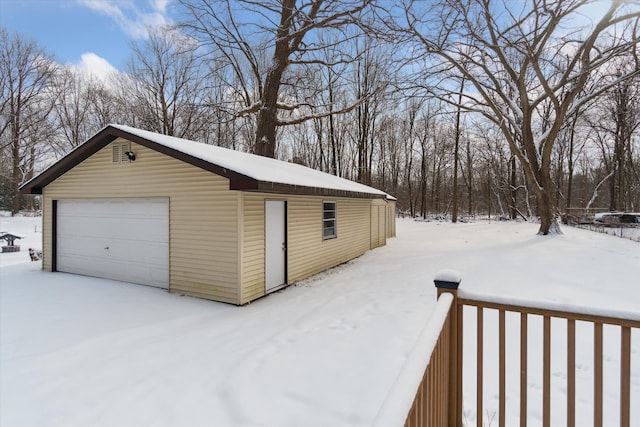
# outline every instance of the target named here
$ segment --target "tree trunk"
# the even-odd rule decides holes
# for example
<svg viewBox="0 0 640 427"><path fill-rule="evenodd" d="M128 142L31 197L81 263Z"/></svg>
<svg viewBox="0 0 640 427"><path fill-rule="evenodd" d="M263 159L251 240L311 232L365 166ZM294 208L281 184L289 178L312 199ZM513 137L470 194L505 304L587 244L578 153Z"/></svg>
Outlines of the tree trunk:
<svg viewBox="0 0 640 427"><path fill-rule="evenodd" d="M289 58L292 52L296 50L301 38L293 42L289 38L292 22L291 18L296 4L296 0L283 0L281 4L280 19L273 56L273 64L265 78L264 89L261 95L261 105L257 115L256 139L254 145L254 153L266 157L275 158L276 138L276 129L278 125L278 98L283 75L289 64Z"/></svg>
<svg viewBox="0 0 640 427"><path fill-rule="evenodd" d="M426 148L427 136L426 131L421 142L421 169L420 178L421 176L420 185L421 207L422 215L423 219L426 219L427 207L426 208L427 176L427 157Z"/></svg>
<svg viewBox="0 0 640 427"><path fill-rule="evenodd" d="M12 168L11 191L11 212L12 216L16 215L20 209L20 200L19 187L22 178L21 174L20 165L21 160L20 153L20 144L18 135L14 135L13 137L11 153L12 153Z"/></svg>
<svg viewBox="0 0 640 427"><path fill-rule="evenodd" d="M516 162L516 158L513 153L509 164L510 172L510 195L511 199L510 214L512 220L515 220L517 217L517 185Z"/></svg>
<svg viewBox="0 0 640 427"><path fill-rule="evenodd" d="M570 131L571 132L570 137L569 145L568 164L567 189L566 210L567 211L572 208L573 185L574 165L574 158L575 130L575 124L576 120L574 118L573 125Z"/></svg>
<svg viewBox="0 0 640 427"><path fill-rule="evenodd" d="M266 157L275 158L276 138L276 130L278 118L278 111L277 102L280 85L285 66L281 62L266 76L265 88L262 97L262 106L258 113L257 120L256 136L254 144L254 154L260 155Z"/></svg>
<svg viewBox="0 0 640 427"><path fill-rule="evenodd" d="M540 227L537 235L562 234L556 217L554 204L552 198L553 197L552 192L548 190L548 186L551 182L550 174L547 174L543 188L537 187L535 191L538 213L540 220Z"/></svg>
<svg viewBox="0 0 640 427"><path fill-rule="evenodd" d="M330 161L331 169L331 173L337 176L341 176L341 173L339 172L337 159L338 157L337 149L336 132L334 122L334 116L330 115L328 118L329 124L329 138L331 146L331 163ZM333 91L331 87L329 87L330 105L330 110L334 102L333 95Z"/></svg>
<svg viewBox="0 0 640 427"><path fill-rule="evenodd" d="M467 154L466 158L467 174L467 179L468 215L472 217L473 211L473 172L471 150L471 138L467 134L466 143Z"/></svg>
<svg viewBox="0 0 640 427"><path fill-rule="evenodd" d="M465 80L462 79L458 96L458 105L456 114L455 135L454 162L453 178L452 211L452 222L456 224L458 215L458 174L459 152L460 130L461 108Z"/></svg>

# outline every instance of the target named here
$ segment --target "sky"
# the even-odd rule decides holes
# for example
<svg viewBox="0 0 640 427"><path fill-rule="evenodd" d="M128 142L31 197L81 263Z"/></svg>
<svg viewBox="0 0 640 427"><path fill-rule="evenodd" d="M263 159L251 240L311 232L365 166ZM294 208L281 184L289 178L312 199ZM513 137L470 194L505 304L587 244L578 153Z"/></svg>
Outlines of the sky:
<svg viewBox="0 0 640 427"><path fill-rule="evenodd" d="M81 68L86 68L98 74L104 74L115 69L124 71L131 51L130 46L131 42L145 38L145 28L173 23L172 10L175 14L175 7L170 0L0 0L0 25L11 32L17 32L28 38L34 39L62 64L72 64Z"/></svg>
<svg viewBox="0 0 640 427"><path fill-rule="evenodd" d="M0 26L29 38L34 39L62 64L71 64L100 76L105 76L115 69L124 72L131 53L130 42L144 40L147 28L171 24L178 20L177 0L0 0ZM611 3L607 0L597 0L584 11L589 15L599 16Z"/></svg>

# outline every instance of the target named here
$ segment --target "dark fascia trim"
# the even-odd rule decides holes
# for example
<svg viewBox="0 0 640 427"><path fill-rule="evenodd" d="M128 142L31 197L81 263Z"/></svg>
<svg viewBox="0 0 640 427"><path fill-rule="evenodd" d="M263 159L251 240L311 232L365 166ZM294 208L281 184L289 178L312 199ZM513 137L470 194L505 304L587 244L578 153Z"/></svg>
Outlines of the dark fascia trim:
<svg viewBox="0 0 640 427"><path fill-rule="evenodd" d="M267 193L284 194L303 195L332 197L343 197L369 199L386 198L386 194L376 194L326 188L310 187L287 184L260 181L257 188L253 189L245 188L229 188L247 191L251 191Z"/></svg>
<svg viewBox="0 0 640 427"><path fill-rule="evenodd" d="M74 167L82 161L92 155L117 138L117 136L111 134L112 127L107 126L102 130L45 170L34 178L22 184L19 188L20 194L41 194L44 187Z"/></svg>
<svg viewBox="0 0 640 427"><path fill-rule="evenodd" d="M41 194L44 187L118 138L122 138L208 171L229 179L231 190L285 194L337 197L366 198L364 199L386 198L385 194L375 194L323 188L299 186L290 184L267 182L258 180L182 152L111 126L107 126L91 138L37 176L20 187L20 194Z"/></svg>

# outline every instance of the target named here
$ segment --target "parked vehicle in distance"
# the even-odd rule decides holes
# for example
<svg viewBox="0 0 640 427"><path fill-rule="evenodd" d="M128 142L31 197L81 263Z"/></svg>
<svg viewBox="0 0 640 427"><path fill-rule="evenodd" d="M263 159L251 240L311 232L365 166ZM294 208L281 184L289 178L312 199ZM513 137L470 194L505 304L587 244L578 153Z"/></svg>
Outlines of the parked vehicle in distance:
<svg viewBox="0 0 640 427"><path fill-rule="evenodd" d="M594 218L594 222L598 223L607 224L636 224L640 223L640 213L620 212L604 212L595 214Z"/></svg>

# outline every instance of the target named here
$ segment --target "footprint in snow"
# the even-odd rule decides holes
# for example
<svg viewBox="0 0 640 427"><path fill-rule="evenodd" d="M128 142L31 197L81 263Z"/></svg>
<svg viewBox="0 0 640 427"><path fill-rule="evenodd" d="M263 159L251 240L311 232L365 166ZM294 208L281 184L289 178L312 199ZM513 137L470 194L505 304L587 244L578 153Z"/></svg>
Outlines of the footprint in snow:
<svg viewBox="0 0 640 427"><path fill-rule="evenodd" d="M332 330L354 330L358 327L357 323L347 319L341 318L331 322L328 326L328 328Z"/></svg>

